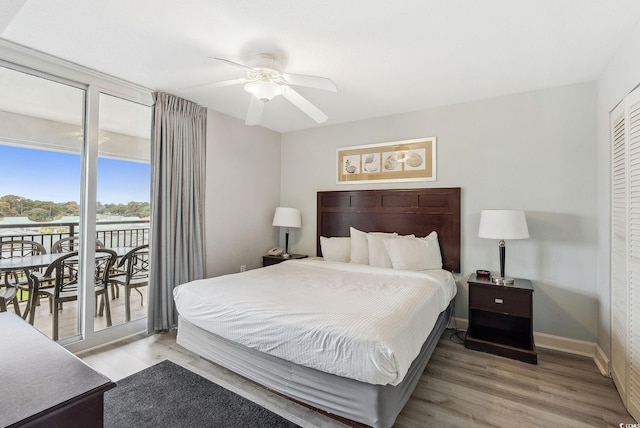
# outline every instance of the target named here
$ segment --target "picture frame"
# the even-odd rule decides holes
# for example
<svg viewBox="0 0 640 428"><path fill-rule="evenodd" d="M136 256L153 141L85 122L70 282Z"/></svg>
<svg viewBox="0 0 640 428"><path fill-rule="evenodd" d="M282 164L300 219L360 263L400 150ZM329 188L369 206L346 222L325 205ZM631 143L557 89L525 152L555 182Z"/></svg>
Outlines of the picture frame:
<svg viewBox="0 0 640 428"><path fill-rule="evenodd" d="M436 137L414 139L365 145L342 147L336 148L337 184L346 184L421 181L436 181Z"/></svg>

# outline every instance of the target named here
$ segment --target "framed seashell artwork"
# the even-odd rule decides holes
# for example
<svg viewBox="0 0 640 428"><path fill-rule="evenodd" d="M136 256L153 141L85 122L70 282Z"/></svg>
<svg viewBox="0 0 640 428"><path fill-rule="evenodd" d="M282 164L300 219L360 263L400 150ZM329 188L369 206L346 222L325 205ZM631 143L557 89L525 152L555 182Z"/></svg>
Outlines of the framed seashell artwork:
<svg viewBox="0 0 640 428"><path fill-rule="evenodd" d="M429 137L409 140L337 148L337 184L357 183L409 181L436 181L436 137Z"/></svg>

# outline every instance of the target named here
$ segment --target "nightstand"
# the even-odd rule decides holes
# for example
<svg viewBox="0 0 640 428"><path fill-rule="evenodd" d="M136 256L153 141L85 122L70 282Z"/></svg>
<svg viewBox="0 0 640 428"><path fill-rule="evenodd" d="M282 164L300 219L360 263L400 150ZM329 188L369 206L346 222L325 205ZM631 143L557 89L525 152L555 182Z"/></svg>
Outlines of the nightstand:
<svg viewBox="0 0 640 428"><path fill-rule="evenodd" d="M285 258L281 256L276 256L264 255L263 258L263 267L264 267L280 263L287 260L308 258L306 257L309 257L307 255L297 254L290 254L290 258Z"/></svg>
<svg viewBox="0 0 640 428"><path fill-rule="evenodd" d="M514 284L506 285L496 285L488 279L479 279L473 273L468 280L469 292L469 302L468 327L465 339L465 347L471 349L495 354L537 365L537 355L533 335L533 287L531 281L524 279L515 279Z"/></svg>

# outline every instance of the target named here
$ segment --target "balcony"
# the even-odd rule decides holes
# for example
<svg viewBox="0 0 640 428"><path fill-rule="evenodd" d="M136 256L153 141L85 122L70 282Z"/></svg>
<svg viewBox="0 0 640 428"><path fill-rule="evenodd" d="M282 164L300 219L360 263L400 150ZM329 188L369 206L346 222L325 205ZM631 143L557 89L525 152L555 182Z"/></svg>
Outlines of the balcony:
<svg viewBox="0 0 640 428"><path fill-rule="evenodd" d="M55 221L43 223L29 221L24 218L6 218L0 222L0 242L15 240L30 240L42 244L48 252L56 241L66 237L79 235L79 221ZM143 245L148 243L149 220L134 218L128 218L119 220L101 220L96 222L96 239L101 241L106 248Z"/></svg>
<svg viewBox="0 0 640 428"><path fill-rule="evenodd" d="M70 236L79 236L79 223L75 221L60 221L43 223L10 221L0 223L0 242L20 240L29 240L41 243L49 254L53 244L60 239ZM127 219L98 221L96 225L96 239L103 243L106 248L125 247L133 247L149 243L149 220L128 218ZM77 302L65 302L59 310L59 337L64 338L78 334L78 307ZM35 311L34 326L48 337L52 337L53 316L50 311L48 299L40 299L40 304ZM131 320L147 317L147 287L139 288L140 294L134 289L131 294ZM113 293L114 289L110 288L109 293L112 321L112 325L125 324L125 304L124 293L121 289L118 297ZM94 327L96 331L107 328L106 317L97 315L94 319ZM19 296L21 313L25 310L28 297L26 291ZM4 284L6 272L0 272L0 285ZM9 304L7 309L13 312L13 305Z"/></svg>

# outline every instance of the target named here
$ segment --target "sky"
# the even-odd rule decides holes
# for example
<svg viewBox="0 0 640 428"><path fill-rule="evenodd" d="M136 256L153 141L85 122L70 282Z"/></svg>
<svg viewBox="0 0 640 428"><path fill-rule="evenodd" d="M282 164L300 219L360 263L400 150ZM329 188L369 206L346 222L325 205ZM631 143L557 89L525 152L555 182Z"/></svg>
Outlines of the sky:
<svg viewBox="0 0 640 428"><path fill-rule="evenodd" d="M79 154L73 154L0 145L0 196L9 194L21 196L29 199L58 202L80 201L81 159ZM110 203L147 202L151 199L149 195L150 179L150 164L144 163L98 158L98 179L97 200L103 204Z"/></svg>

